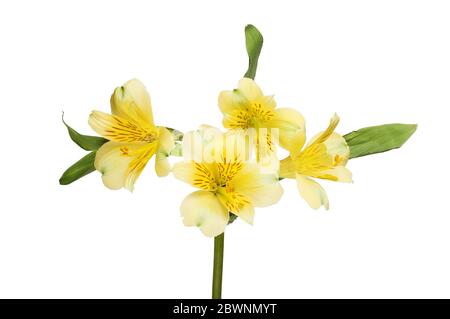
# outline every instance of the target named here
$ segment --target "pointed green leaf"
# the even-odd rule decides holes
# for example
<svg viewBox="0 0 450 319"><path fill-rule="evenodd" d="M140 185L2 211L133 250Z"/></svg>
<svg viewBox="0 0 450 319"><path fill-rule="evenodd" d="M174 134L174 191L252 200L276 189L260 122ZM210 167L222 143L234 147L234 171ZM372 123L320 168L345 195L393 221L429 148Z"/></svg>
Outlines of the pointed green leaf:
<svg viewBox="0 0 450 319"><path fill-rule="evenodd" d="M416 131L417 125L415 124L387 124L383 125L363 128L345 135L344 136L345 139L350 148L350 159L387 151L401 147L411 136Z"/></svg>
<svg viewBox="0 0 450 319"><path fill-rule="evenodd" d="M250 24L245 27L246 47L249 58L249 64L248 69L244 76L251 79L254 79L256 75L257 66L260 53L262 48L263 42L263 36L255 26Z"/></svg>
<svg viewBox="0 0 450 319"><path fill-rule="evenodd" d="M82 158L77 162L67 169L63 174L59 180L60 185L67 185L94 171L95 171L94 163L95 159L96 151L93 151L88 154Z"/></svg>
<svg viewBox="0 0 450 319"><path fill-rule="evenodd" d="M69 135L74 142L79 146L85 150L90 151L92 151L96 150L105 143L109 141L108 140L104 138L96 136L83 135L79 133L69 126L64 120L64 113L63 116L62 120L65 126L67 127Z"/></svg>

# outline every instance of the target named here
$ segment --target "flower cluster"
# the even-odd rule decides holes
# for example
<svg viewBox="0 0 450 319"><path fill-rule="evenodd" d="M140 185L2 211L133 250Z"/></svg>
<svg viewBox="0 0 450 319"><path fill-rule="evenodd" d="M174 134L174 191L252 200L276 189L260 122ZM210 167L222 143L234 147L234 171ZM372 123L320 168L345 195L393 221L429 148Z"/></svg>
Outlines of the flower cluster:
<svg viewBox="0 0 450 319"><path fill-rule="evenodd" d="M254 218L254 208L272 205L279 201L284 191L279 182L283 179L295 179L300 196L314 209L322 207L329 208L328 196L316 179L344 182L352 182L352 175L346 166L349 159L382 152L400 147L416 130L416 125L400 124L388 124L364 128L342 136L335 131L340 119L337 115L333 115L327 128L310 139L306 144L305 118L295 109L277 107L274 97L263 93L254 80L258 58L262 47L262 36L256 28L250 25L246 27L247 51L249 55L249 67L245 77L240 80L236 88L219 92L218 106L223 116L224 131L205 125L196 130L184 134L174 129L156 125L153 118L150 96L143 84L136 78L115 89L111 99L111 114L93 110L89 118L89 124L101 137L81 135L66 124L71 138L82 148L91 152L69 168L60 179L60 184L68 184L95 170L100 172L105 186L114 190L124 188L133 191L135 183L150 159L154 156L156 174L161 177L172 173L176 178L198 189L182 200L181 215L186 226L197 226L206 236L215 237L223 233L227 225L238 217L251 225ZM289 155L283 159L278 158L277 148L285 149ZM171 165L168 158L172 156L183 156L182 160Z"/></svg>
<svg viewBox="0 0 450 319"><path fill-rule="evenodd" d="M234 90L220 92L218 100L219 107L223 115L223 125L227 130L223 132L216 128L204 125L197 130L185 134L182 143L184 159L171 167L168 158L176 144L173 134L166 128L154 125L150 96L142 83L136 79L131 80L115 90L111 98L111 114L93 110L89 118L89 125L108 141L101 146L96 153L94 165L96 170L101 172L104 185L111 189L125 188L132 191L136 180L151 158L155 155L155 168L158 176L167 176L171 171L177 179L193 185L197 190L186 197L181 204L181 215L186 226L197 226L207 236L214 237L222 233L232 218L238 217L251 225L254 218L254 207L265 207L276 203L284 192L278 181L283 178L296 178L300 194L312 208L328 207L327 195L320 185L310 177L345 182L351 182L351 174L345 166L349 157L349 148L342 136L334 132L339 120L335 114L326 130L315 137L302 149L305 142L305 122L303 116L292 108L277 108L273 96L266 96L252 79L242 78ZM280 162L275 151L279 145L291 154Z"/></svg>

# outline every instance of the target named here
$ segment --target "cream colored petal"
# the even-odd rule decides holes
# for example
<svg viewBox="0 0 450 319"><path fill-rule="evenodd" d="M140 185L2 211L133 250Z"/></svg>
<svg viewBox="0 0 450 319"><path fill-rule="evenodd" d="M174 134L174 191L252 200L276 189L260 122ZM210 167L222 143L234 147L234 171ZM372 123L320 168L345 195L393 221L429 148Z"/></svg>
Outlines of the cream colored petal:
<svg viewBox="0 0 450 319"><path fill-rule="evenodd" d="M148 125L154 127L150 96L142 82L136 79L132 79L124 84L123 86L116 88L111 97L111 106L112 114L136 122L143 126Z"/></svg>
<svg viewBox="0 0 450 319"><path fill-rule="evenodd" d="M320 176L316 176L319 178L325 179L342 182L348 182L348 183L352 182L352 173L346 167L342 166L336 166L336 167L326 170L322 171Z"/></svg>
<svg viewBox="0 0 450 319"><path fill-rule="evenodd" d="M187 196L183 201L181 205L181 215L183 218L183 222L185 226L197 226L207 237L215 237L224 232L229 220L229 214L219 201L214 194L206 191L197 191Z"/></svg>
<svg viewBox="0 0 450 319"><path fill-rule="evenodd" d="M279 108L274 111L274 116L272 120L268 123L271 127L278 130L278 137L279 143L282 147L290 152L294 156L298 154L301 150L305 142L306 137L305 128L305 122L303 116L297 111L293 109L289 108Z"/></svg>
<svg viewBox="0 0 450 319"><path fill-rule="evenodd" d="M158 152L155 156L155 169L157 176L161 177L165 177L166 176L170 173L171 169L170 163L168 159L168 156L163 153Z"/></svg>
<svg viewBox="0 0 450 319"><path fill-rule="evenodd" d="M298 189L300 194L305 200L313 209L318 209L323 205L327 211L329 207L329 203L327 195L323 188L316 182L309 178L297 173L296 178Z"/></svg>
<svg viewBox="0 0 450 319"><path fill-rule="evenodd" d="M257 98L256 103L261 103L261 105L264 109L268 109L273 110L276 108L276 103L275 99L273 95L269 95L271 96L261 96L258 100Z"/></svg>
<svg viewBox="0 0 450 319"><path fill-rule="evenodd" d="M132 159L132 157L124 156L120 149L123 145L120 143L112 142L108 142L103 144L96 153L95 163L95 167L102 175L102 179L105 186L111 189L115 190L124 187L128 166Z"/></svg>
<svg viewBox="0 0 450 319"><path fill-rule="evenodd" d="M146 128L139 125L137 123L115 115L111 115L100 111L93 111L89 117L89 125L100 135L112 141L121 142L146 142L148 143L154 141L158 138L158 133L154 128L148 127Z"/></svg>
<svg viewBox="0 0 450 319"><path fill-rule="evenodd" d="M308 142L307 146L318 143L322 143L324 142L332 135L340 120L339 116L336 114L334 114L331 119L329 125L326 130L316 135Z"/></svg>
<svg viewBox="0 0 450 319"><path fill-rule="evenodd" d="M194 182L194 178L196 170L195 167L195 163L192 161L182 161L184 162L179 162L175 163L172 169L172 172L175 177L180 180L184 182L192 185Z"/></svg>
<svg viewBox="0 0 450 319"><path fill-rule="evenodd" d="M236 192L243 195L249 199L253 206L258 207L264 207L272 205L279 201L283 194L283 190L279 182L278 175L265 173L261 170L257 164L245 164L244 168L236 176L233 180L233 185Z"/></svg>
<svg viewBox="0 0 450 319"><path fill-rule="evenodd" d="M240 208L240 210L233 213L236 215L247 223L251 225L253 225L254 217L254 209L252 205L245 205L244 207Z"/></svg>
<svg viewBox="0 0 450 319"><path fill-rule="evenodd" d="M102 179L105 186L111 189L119 189L124 187L131 191L133 190L135 182L148 161L154 153L154 146L144 143L128 143L107 142L99 148L96 154L95 162L94 164L96 169L102 173Z"/></svg>
<svg viewBox="0 0 450 319"><path fill-rule="evenodd" d="M350 149L345 140L342 136L336 133L332 133L326 140L324 143L326 145L327 151L331 156L335 159L336 165L345 165L349 158L350 153Z"/></svg>
<svg viewBox="0 0 450 319"><path fill-rule="evenodd" d="M239 81L238 85L238 89L241 94L249 101L254 101L262 97L263 95L262 91L261 90L254 80L247 78L243 78Z"/></svg>

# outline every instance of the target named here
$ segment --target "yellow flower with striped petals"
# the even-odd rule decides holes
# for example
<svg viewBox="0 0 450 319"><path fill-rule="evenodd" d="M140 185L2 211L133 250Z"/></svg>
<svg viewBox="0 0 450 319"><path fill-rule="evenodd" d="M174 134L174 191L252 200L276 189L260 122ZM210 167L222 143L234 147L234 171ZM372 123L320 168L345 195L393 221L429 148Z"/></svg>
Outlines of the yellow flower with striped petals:
<svg viewBox="0 0 450 319"><path fill-rule="evenodd" d="M289 148L291 149L290 156L280 162L280 177L287 178L296 178L298 189L300 194L312 208L317 209L323 205L327 210L329 206L328 196L322 187L309 177L335 181L348 182L352 182L352 174L345 166L348 160L350 151L345 139L334 131L339 122L339 117L335 114L332 118L328 127L325 131L313 137L302 151L303 143L298 144L296 141L292 141Z"/></svg>
<svg viewBox="0 0 450 319"><path fill-rule="evenodd" d="M170 166L168 162L168 157L174 145L172 134L164 127L158 127L154 125L150 96L142 83L137 78L129 81L122 86L115 89L110 101L111 105L111 114L93 110L89 118L89 125L98 133L110 141L100 147L96 154L95 163L95 168L102 173L102 178L104 185L111 189L119 189L123 187L133 192L135 182L152 156L156 154L155 165L157 176L166 176L170 171Z"/></svg>
<svg viewBox="0 0 450 319"><path fill-rule="evenodd" d="M275 147L276 141L282 147L288 150L293 141L299 144L304 142L305 133L304 120L303 116L296 110L289 108L276 108L276 103L273 96L265 96L254 80L247 78L242 78L238 84L238 88L231 91L222 91L219 95L218 101L219 107L223 115L223 124L225 128L231 129L254 130L254 143L257 161L263 164L270 163L274 160L276 161Z"/></svg>
<svg viewBox="0 0 450 319"><path fill-rule="evenodd" d="M247 153L245 135L234 132L222 133L217 129L209 127L205 127L199 131L186 133L183 140L184 161L175 164L172 171L175 177L199 189L186 197L181 204L181 215L186 226L197 226L207 237L214 237L223 233L229 221L231 212L249 224L253 224L254 212L254 207L262 207L274 204L281 198L283 191L280 185L278 175L271 173L263 173L258 164L246 161ZM193 149L193 153L186 152Z"/></svg>

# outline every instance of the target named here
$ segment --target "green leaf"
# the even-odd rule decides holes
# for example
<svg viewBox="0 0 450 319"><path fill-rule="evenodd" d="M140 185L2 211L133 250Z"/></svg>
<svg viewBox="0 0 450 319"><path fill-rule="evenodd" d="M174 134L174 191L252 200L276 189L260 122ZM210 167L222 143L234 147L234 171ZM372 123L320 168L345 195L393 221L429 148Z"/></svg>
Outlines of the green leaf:
<svg viewBox="0 0 450 319"><path fill-rule="evenodd" d="M345 139L350 148L350 158L355 158L378 153L384 152L401 147L411 136L416 131L417 125L415 124L384 124L386 125L375 126L363 128L345 135L344 136Z"/></svg>
<svg viewBox="0 0 450 319"><path fill-rule="evenodd" d="M256 75L257 66L260 53L262 48L263 42L263 36L255 26L250 24L245 27L246 47L249 58L249 64L248 69L244 76L247 78L254 79Z"/></svg>
<svg viewBox="0 0 450 319"><path fill-rule="evenodd" d="M63 174L59 180L60 185L67 185L94 171L95 171L94 163L95 159L96 151L93 151L88 154L82 158L77 162L68 168Z"/></svg>
<svg viewBox="0 0 450 319"><path fill-rule="evenodd" d="M93 136L83 135L79 133L69 126L64 120L64 114L63 112L62 120L64 124L67 128L70 136L73 141L79 146L85 150L89 151L93 151L96 150L105 143L109 141L108 140L104 138L96 136Z"/></svg>

